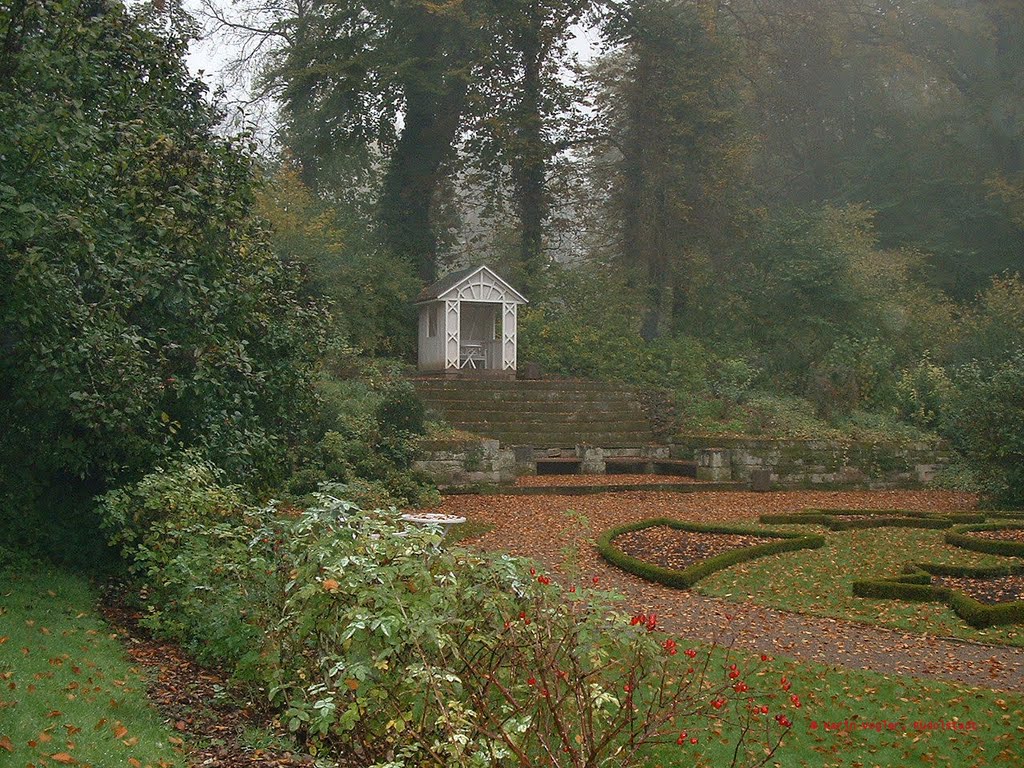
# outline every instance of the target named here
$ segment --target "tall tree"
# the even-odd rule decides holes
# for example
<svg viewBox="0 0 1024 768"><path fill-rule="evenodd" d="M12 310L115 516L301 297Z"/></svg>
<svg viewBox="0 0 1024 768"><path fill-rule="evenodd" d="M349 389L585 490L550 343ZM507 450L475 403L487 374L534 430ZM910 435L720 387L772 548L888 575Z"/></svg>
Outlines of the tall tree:
<svg viewBox="0 0 1024 768"><path fill-rule="evenodd" d="M296 31L275 46L264 79L278 89L286 123L286 143L306 169L304 179L325 190L348 181L330 178L333 159L356 148L384 157L385 169L379 195L378 220L384 242L396 256L415 262L420 277L427 282L435 276L439 242L433 211L462 121L470 78L471 56L480 31L473 2L439 4L423 0L404 0L363 3L311 1L302 14L280 24Z"/></svg>
<svg viewBox="0 0 1024 768"><path fill-rule="evenodd" d="M728 55L705 18L701 18L691 4L674 0L639 0L620 7L605 28L617 50L597 74L604 84L608 131L607 144L614 166L612 205L619 228L621 258L641 271L649 302L642 335L651 340L687 310L688 283L693 280L696 261L718 251L731 230L734 194L740 187L744 147L738 129L734 87Z"/></svg>
<svg viewBox="0 0 1024 768"><path fill-rule="evenodd" d="M492 183L509 187L519 231L517 254L519 277L527 291L535 285L545 263L545 231L551 205L549 183L556 157L574 143L571 117L581 98L575 79L575 61L568 48L575 24L596 5L595 0L508 0L494 4L488 29L488 47L479 66L474 98L469 147L483 167L492 175Z"/></svg>
<svg viewBox="0 0 1024 768"><path fill-rule="evenodd" d="M188 43L142 10L132 14L115 0L59 0L0 8L0 157L0 420L0 524L10 542L35 522L52 534L54 542L99 536L88 518L91 498L113 482L139 476L176 448L197 447L239 479L269 484L286 471L288 445L303 437L311 397L310 377L319 350L318 311L298 299L296 275L277 260L252 212L255 178L252 158L244 143L216 136L217 115L182 62Z"/></svg>

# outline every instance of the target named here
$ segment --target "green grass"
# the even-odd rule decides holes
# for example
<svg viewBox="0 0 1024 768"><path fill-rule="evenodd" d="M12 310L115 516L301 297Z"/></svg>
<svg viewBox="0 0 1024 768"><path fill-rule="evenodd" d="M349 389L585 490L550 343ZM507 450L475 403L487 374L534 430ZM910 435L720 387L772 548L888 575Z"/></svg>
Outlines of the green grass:
<svg viewBox="0 0 1024 768"><path fill-rule="evenodd" d="M739 600L751 599L760 604L817 615L836 617L923 633L1019 646L1024 646L1024 626L1009 625L981 630L973 628L943 604L860 598L852 595L852 581L859 579L875 579L897 574L907 561L976 566L1000 565L1017 560L960 549L945 544L943 531L911 528L881 528L827 533L825 546L819 549L785 553L768 558L739 564L705 578L696 588L700 593ZM774 528L804 532L822 532L824 527L809 525L781 525Z"/></svg>
<svg viewBox="0 0 1024 768"><path fill-rule="evenodd" d="M145 698L146 677L126 656L116 637L96 612L96 595L85 579L61 572L48 572L41 568L14 572L0 570L0 725L0 765L18 766L68 764L104 768L150 766L154 768L182 768L186 763L174 743L181 743Z"/></svg>
<svg viewBox="0 0 1024 768"><path fill-rule="evenodd" d="M819 664L777 659L766 667L766 678L774 688L783 674L792 682L792 693L799 693L802 707L795 710L785 702L781 708L794 722L781 747L768 765L816 768L864 766L887 768L936 765L963 768L1022 765L1024 754L1024 696L973 688L950 683L906 677L891 677L868 672L835 669ZM672 744L654 748L644 764L650 768L673 768L686 765L711 766L730 765L736 732L726 728L718 737L705 728L691 727L691 731L701 739L697 747ZM971 731L915 729L915 722L953 722L976 723L978 729ZM782 730L770 719L781 707L772 702L768 718L774 731ZM825 727L850 722L850 730Z"/></svg>

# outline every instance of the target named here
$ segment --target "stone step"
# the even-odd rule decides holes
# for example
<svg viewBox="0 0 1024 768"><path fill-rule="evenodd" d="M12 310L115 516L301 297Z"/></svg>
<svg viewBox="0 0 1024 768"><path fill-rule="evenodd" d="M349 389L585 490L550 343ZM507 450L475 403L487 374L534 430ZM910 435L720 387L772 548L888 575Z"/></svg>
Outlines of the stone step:
<svg viewBox="0 0 1024 768"><path fill-rule="evenodd" d="M638 402L637 389L624 384L567 380L545 381L417 379L414 383L426 406L440 415L455 428L498 440L507 445L529 445L548 448L571 448L581 444L613 448L646 446L657 443L648 420Z"/></svg>
<svg viewBox="0 0 1024 768"><path fill-rule="evenodd" d="M528 402L494 401L489 400L448 402L424 399L425 405L436 410L470 414L489 413L503 415L527 409L531 412L546 414L577 413L599 412L604 414L623 412L636 415L643 415L642 409L634 403L601 401L597 402L561 401Z"/></svg>
<svg viewBox="0 0 1024 768"><path fill-rule="evenodd" d="M448 404L468 404L484 402L505 403L534 403L538 404L559 403L572 403L637 404L635 400L624 394L618 395L610 395L606 393L563 393L555 392L533 393L519 393L483 391L478 394L459 391L446 393L419 392L420 397L426 402L434 402Z"/></svg>
<svg viewBox="0 0 1024 768"><path fill-rule="evenodd" d="M611 391L634 392L636 388L631 385L617 382L602 382L586 380L538 380L462 379L421 378L412 380L417 390L430 391L442 390L447 391L459 390L466 391L496 390L517 391Z"/></svg>
<svg viewBox="0 0 1024 768"><path fill-rule="evenodd" d="M604 427L610 430L630 430L649 431L649 423L644 419L628 417L624 415L606 418L601 418L601 414L592 414L576 416L561 414L541 414L526 412L504 416L500 414L475 417L462 416L448 420L455 427L470 426L500 426L512 428L541 427L548 425L570 428L584 428Z"/></svg>

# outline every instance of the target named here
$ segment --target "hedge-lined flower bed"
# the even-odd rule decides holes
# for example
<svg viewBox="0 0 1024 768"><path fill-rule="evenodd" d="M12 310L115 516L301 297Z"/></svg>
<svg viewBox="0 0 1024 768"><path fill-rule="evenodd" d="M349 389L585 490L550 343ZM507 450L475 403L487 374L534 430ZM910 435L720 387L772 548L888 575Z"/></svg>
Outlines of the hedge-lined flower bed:
<svg viewBox="0 0 1024 768"><path fill-rule="evenodd" d="M1024 523L995 522L978 525L959 525L946 533L945 540L948 544L970 550L991 554L1014 557L1024 557L1024 542L1004 541L973 536L968 534L986 531L1009 530L1024 530Z"/></svg>
<svg viewBox="0 0 1024 768"><path fill-rule="evenodd" d="M983 523L987 518L983 513L939 513L902 510L854 510L835 509L831 510L807 510L789 513L760 515L760 523L771 524L820 524L834 531L840 531L879 527L909 527L935 529L949 528L956 524L971 523ZM858 519L839 519L853 517Z"/></svg>
<svg viewBox="0 0 1024 768"><path fill-rule="evenodd" d="M825 540L823 536L684 522L666 518L655 518L615 527L603 533L597 540L598 552L610 563L626 571L647 579L672 587L685 589L712 573L742 562L783 552L824 546ZM681 570L670 569L630 556L616 546L614 540L623 534L661 526L685 531L754 536L778 540L767 543L738 548L697 562Z"/></svg>
<svg viewBox="0 0 1024 768"><path fill-rule="evenodd" d="M1024 599L991 604L983 603L958 590L932 583L932 576L943 576L978 579L987 579L1024 574L1024 565L978 567L923 563L908 564L899 575L889 577L854 581L852 589L855 596L865 598L905 600L909 601L946 603L959 616L974 628L982 628L995 625L1024 623Z"/></svg>

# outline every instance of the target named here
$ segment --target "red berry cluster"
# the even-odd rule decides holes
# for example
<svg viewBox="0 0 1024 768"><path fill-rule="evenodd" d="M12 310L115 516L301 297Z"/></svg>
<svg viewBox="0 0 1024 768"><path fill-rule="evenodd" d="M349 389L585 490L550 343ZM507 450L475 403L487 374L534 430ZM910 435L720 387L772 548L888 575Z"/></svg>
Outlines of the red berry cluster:
<svg viewBox="0 0 1024 768"><path fill-rule="evenodd" d="M648 631L654 631L657 627L657 614L646 615L641 613L633 616L630 621L630 626L645 625L647 630Z"/></svg>

